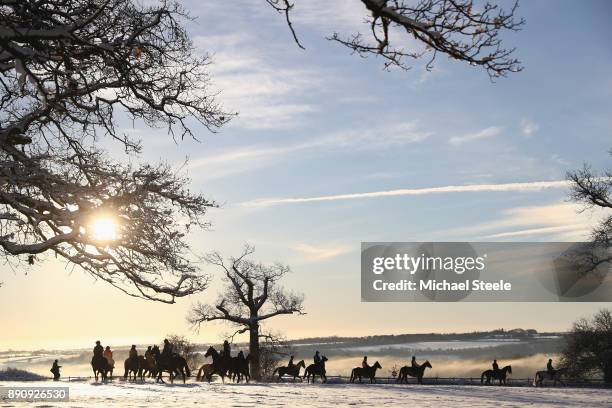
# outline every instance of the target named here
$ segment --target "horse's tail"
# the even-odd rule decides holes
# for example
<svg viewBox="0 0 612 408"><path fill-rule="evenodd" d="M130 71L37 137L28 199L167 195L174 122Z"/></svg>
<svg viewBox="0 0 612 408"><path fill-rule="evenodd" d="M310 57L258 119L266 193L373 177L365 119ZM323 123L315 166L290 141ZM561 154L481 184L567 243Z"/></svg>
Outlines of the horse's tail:
<svg viewBox="0 0 612 408"><path fill-rule="evenodd" d="M536 372L534 377L534 381L533 385L537 387L540 381L541 375L540 371Z"/></svg>
<svg viewBox="0 0 612 408"><path fill-rule="evenodd" d="M351 371L350 382L352 383L354 381L355 377L356 377L355 372L356 369L354 369Z"/></svg>
<svg viewBox="0 0 612 408"><path fill-rule="evenodd" d="M198 381L202 380L202 373L204 366L202 366L198 371L196 378L196 381Z"/></svg>
<svg viewBox="0 0 612 408"><path fill-rule="evenodd" d="M485 370L481 375L481 384L485 383L484 382L484 379L486 372Z"/></svg>
<svg viewBox="0 0 612 408"><path fill-rule="evenodd" d="M191 375L191 371L189 367L189 365L188 365L186 360L184 360L184 365L185 371L187 376L190 377Z"/></svg>

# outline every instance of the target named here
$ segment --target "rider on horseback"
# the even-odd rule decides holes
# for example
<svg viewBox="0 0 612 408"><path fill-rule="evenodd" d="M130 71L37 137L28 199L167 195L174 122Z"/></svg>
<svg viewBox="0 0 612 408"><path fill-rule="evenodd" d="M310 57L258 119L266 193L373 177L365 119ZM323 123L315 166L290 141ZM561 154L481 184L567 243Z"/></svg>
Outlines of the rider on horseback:
<svg viewBox="0 0 612 408"><path fill-rule="evenodd" d="M287 367L288 368L290 369L294 367L294 357L295 356L291 355Z"/></svg>
<svg viewBox="0 0 612 408"><path fill-rule="evenodd" d="M164 339L164 344L163 349L161 355L165 357L171 355L173 350L173 345L167 340L169 339Z"/></svg>
<svg viewBox="0 0 612 408"><path fill-rule="evenodd" d="M419 366L417 362L416 361L416 357L414 356L412 356L411 363L411 367L414 368L419 368Z"/></svg>
<svg viewBox="0 0 612 408"><path fill-rule="evenodd" d="M113 353L109 346L106 346L106 347L103 353L103 357L108 361L109 366L113 367L114 366Z"/></svg>
<svg viewBox="0 0 612 408"><path fill-rule="evenodd" d="M322 359L320 355L318 350L317 350L313 358L314 364L316 365L320 365L322 361Z"/></svg>
<svg viewBox="0 0 612 408"><path fill-rule="evenodd" d="M367 362L367 356L364 356L362 363L362 368L367 369L365 368L370 368L369 364Z"/></svg>
<svg viewBox="0 0 612 408"><path fill-rule="evenodd" d="M499 366L496 359L494 359L492 365L493 371L495 375L499 370Z"/></svg>
<svg viewBox="0 0 612 408"><path fill-rule="evenodd" d="M150 359L152 356L152 347L150 346L149 345L146 351L145 350L145 355L144 355L146 360L150 360Z"/></svg>
<svg viewBox="0 0 612 408"><path fill-rule="evenodd" d="M94 357L103 357L104 348L103 347L101 344L100 340L96 341L96 345L93 350Z"/></svg>
<svg viewBox="0 0 612 408"><path fill-rule="evenodd" d="M138 353L135 345L132 345L130 350L129 351L129 359L133 360L137 360L138 358Z"/></svg>
<svg viewBox="0 0 612 408"><path fill-rule="evenodd" d="M226 339L223 344L223 355L226 357L231 357L231 347L228 341Z"/></svg>
<svg viewBox="0 0 612 408"><path fill-rule="evenodd" d="M551 380L552 379L556 371L553 366L552 363L552 359L549 359L547 365L547 372L550 376Z"/></svg>

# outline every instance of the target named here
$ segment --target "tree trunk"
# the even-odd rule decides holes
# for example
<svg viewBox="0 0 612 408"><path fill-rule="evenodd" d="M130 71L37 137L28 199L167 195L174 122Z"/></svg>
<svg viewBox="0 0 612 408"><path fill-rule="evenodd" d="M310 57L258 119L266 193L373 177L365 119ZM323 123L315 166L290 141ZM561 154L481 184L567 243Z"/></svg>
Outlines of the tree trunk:
<svg viewBox="0 0 612 408"><path fill-rule="evenodd" d="M612 363L608 364L603 367L604 378L604 382L607 384L612 384Z"/></svg>
<svg viewBox="0 0 612 408"><path fill-rule="evenodd" d="M255 324L250 327L250 338L249 347L250 361L251 375L253 379L257 381L261 380L260 350L259 343L259 324Z"/></svg>

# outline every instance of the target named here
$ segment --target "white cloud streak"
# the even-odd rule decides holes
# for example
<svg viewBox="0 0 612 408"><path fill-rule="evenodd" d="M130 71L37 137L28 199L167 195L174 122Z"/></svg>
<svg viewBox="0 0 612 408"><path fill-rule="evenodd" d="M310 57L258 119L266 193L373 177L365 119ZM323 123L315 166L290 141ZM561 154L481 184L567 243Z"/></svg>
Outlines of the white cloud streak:
<svg viewBox="0 0 612 408"><path fill-rule="evenodd" d="M472 133L460 136L455 136L449 139L449 143L453 145L459 145L470 142L483 139L488 138L494 137L498 135L502 132L503 128L498 126L491 126L474 133Z"/></svg>
<svg viewBox="0 0 612 408"><path fill-rule="evenodd" d="M313 246L309 244L302 243L293 247L292 249L304 256L306 260L313 261L318 261L325 260L339 256L347 253L354 249L349 246L343 245Z"/></svg>
<svg viewBox="0 0 612 408"><path fill-rule="evenodd" d="M570 182L565 180L558 181L540 181L516 183L494 184L457 185L412 189L401 189L371 192L342 194L312 197L292 198L274 198L258 199L242 203L243 206L256 207L266 207L278 205L332 201L362 199L402 196L412 196L434 194L463 193L495 192L538 191L546 189L565 188L570 187Z"/></svg>
<svg viewBox="0 0 612 408"><path fill-rule="evenodd" d="M582 211L580 204L566 202L520 207L505 209L495 216L495 220L459 228L441 231L440 234L448 240L448 236L466 240L527 238L531 239L545 237L550 240L563 241L579 241L585 239L594 226L606 213L600 209L594 209L590 211Z"/></svg>
<svg viewBox="0 0 612 408"><path fill-rule="evenodd" d="M539 130L539 125L533 121L528 119L522 119L520 124L520 128L523 135L527 137L530 137Z"/></svg>

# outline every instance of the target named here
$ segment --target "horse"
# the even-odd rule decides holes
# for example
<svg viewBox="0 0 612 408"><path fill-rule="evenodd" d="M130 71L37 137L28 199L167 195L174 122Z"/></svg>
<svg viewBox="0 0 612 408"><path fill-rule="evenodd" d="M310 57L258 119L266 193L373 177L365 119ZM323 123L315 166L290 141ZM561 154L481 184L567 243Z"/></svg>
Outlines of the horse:
<svg viewBox="0 0 612 408"><path fill-rule="evenodd" d="M534 377L533 385L537 387L538 386L542 386L545 379L553 380L553 385L556 385L558 382L565 386L565 382L561 380L561 377L566 374L567 370L566 368L562 368L555 370L552 374L547 371L537 371Z"/></svg>
<svg viewBox="0 0 612 408"><path fill-rule="evenodd" d="M138 374L139 378L144 381L145 376L157 376L156 363L155 358L151 352L148 359L144 356L138 356L139 365L139 369Z"/></svg>
<svg viewBox="0 0 612 408"><path fill-rule="evenodd" d="M190 376L191 373L186 360L181 356L177 354L173 354L165 356L160 353L159 347L155 345L152 350L152 354L154 355L157 367L156 366L157 376L156 382L163 382L162 375L165 370L169 373L171 382L172 384L175 376L182 375L184 384L186 381L186 376Z"/></svg>
<svg viewBox="0 0 612 408"><path fill-rule="evenodd" d="M132 379L132 374L134 382L141 371L141 364L140 359L144 360L143 356L139 356L135 358L128 357L124 362L124 380Z"/></svg>
<svg viewBox="0 0 612 408"><path fill-rule="evenodd" d="M109 369L108 375L112 381L113 378L113 374L115 363L115 361L111 358L110 358L105 357L106 360L107 358Z"/></svg>
<svg viewBox="0 0 612 408"><path fill-rule="evenodd" d="M294 382L299 377L301 381L300 374L300 368L306 368L304 360L300 360L298 363L293 365L292 367L286 366L277 367L273 372L273 376L278 373L279 380L283 381L282 377L285 375L293 376Z"/></svg>
<svg viewBox="0 0 612 408"><path fill-rule="evenodd" d="M232 357L232 363L230 369L231 377L233 381L235 378L238 384L241 380L243 376L248 384L250 377L249 367L250 361L250 354L245 357L246 358Z"/></svg>
<svg viewBox="0 0 612 408"><path fill-rule="evenodd" d="M418 384L422 384L422 381L424 374L426 368L433 368L429 361L426 361L422 364L416 367L408 366L401 367L398 378L395 382L403 383L401 382L408 383L407 376L416 377Z"/></svg>
<svg viewBox="0 0 612 408"><path fill-rule="evenodd" d="M363 367L356 367L352 370L350 380L352 384L358 377L361 384L363 376L370 379L370 383L375 383L375 375L377 369L382 369L380 364L377 360L373 366Z"/></svg>
<svg viewBox="0 0 612 408"><path fill-rule="evenodd" d="M214 347L210 346L206 352L204 356L207 357L211 357L213 361L212 366L213 364L213 372L209 375L217 374L222 378L222 382L224 383L224 379L231 367L231 359L226 359L220 355L220 354Z"/></svg>
<svg viewBox="0 0 612 408"><path fill-rule="evenodd" d="M506 380L507 374L512 374L512 369L510 365L508 365L499 370L494 371L490 369L484 371L481 375L481 385L484 381L484 377L486 376L486 384L491 384L491 378L499 380L499 384L501 387L502 383L506 386Z"/></svg>
<svg viewBox="0 0 612 408"><path fill-rule="evenodd" d="M321 377L322 382L327 382L325 364L328 360L326 356L322 356L320 363L316 364L312 364L307 367L304 374L303 378L306 378L309 383L311 375L313 384L315 383L315 376L318 375Z"/></svg>
<svg viewBox="0 0 612 408"><path fill-rule="evenodd" d="M106 381L108 374L111 370L110 366L107 359L102 356L98 356L94 355L91 361L91 365L93 370L96 383L98 380L98 375L100 375L102 381Z"/></svg>
<svg viewBox="0 0 612 408"><path fill-rule="evenodd" d="M204 381L205 378L210 383L212 379L212 376L214 372L214 369L213 364L203 364L198 371L196 378L196 381Z"/></svg>

